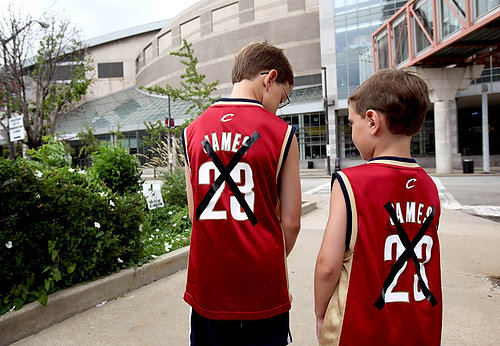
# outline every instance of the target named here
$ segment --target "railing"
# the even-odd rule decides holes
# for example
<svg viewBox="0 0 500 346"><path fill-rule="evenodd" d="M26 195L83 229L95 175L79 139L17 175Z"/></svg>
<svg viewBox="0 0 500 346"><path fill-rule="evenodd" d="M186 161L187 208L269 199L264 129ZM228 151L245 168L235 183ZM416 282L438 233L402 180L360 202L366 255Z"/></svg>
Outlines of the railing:
<svg viewBox="0 0 500 346"><path fill-rule="evenodd" d="M497 18L500 11L500 1L446 0L410 0L388 20L372 34L373 67L375 71L380 68L395 68L413 65L436 52L446 44L456 40Z"/></svg>

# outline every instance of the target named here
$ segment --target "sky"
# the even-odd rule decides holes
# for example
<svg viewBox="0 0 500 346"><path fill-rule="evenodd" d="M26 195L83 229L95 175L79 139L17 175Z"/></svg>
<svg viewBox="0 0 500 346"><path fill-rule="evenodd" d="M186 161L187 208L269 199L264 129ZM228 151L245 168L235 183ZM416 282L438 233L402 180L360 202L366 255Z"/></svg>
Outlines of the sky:
<svg viewBox="0 0 500 346"><path fill-rule="evenodd" d="M70 20L77 27L81 30L81 39L85 40L98 36L128 28L148 23L172 18L199 0L0 0L0 7L2 10L7 9L9 3L14 4L22 10L29 12L34 19L41 18L46 11L51 11Z"/></svg>

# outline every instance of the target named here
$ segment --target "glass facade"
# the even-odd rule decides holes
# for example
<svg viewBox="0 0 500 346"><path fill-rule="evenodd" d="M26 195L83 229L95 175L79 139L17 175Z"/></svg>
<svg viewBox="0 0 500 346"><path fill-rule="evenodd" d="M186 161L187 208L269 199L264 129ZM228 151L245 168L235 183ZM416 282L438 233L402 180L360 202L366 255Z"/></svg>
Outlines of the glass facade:
<svg viewBox="0 0 500 346"><path fill-rule="evenodd" d="M326 131L325 114L322 112L317 112L313 113L297 114L281 116L281 118L297 129L297 136L299 147L300 160L309 159L317 159L326 158L326 146L327 142L326 137Z"/></svg>
<svg viewBox="0 0 500 346"><path fill-rule="evenodd" d="M366 75L366 71L360 67L360 56L367 48L371 47L371 34L386 20L392 16L407 1L395 0L334 0L335 43L336 55L338 99L346 99L360 84ZM363 68L370 68L370 75L373 71L373 67L369 67L366 63ZM402 53L407 47L405 42L401 47ZM363 75L360 75L360 71L363 71Z"/></svg>

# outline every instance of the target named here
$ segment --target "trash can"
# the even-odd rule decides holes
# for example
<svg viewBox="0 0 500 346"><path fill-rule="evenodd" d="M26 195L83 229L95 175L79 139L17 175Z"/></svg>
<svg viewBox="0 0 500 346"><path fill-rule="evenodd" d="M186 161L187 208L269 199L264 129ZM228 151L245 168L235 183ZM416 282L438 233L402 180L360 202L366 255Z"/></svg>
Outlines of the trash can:
<svg viewBox="0 0 500 346"><path fill-rule="evenodd" d="M463 174L470 174L474 173L474 161L470 159L466 159L464 160L463 161Z"/></svg>
<svg viewBox="0 0 500 346"><path fill-rule="evenodd" d="M308 161L307 167L309 168L307 169L313 169L313 161Z"/></svg>

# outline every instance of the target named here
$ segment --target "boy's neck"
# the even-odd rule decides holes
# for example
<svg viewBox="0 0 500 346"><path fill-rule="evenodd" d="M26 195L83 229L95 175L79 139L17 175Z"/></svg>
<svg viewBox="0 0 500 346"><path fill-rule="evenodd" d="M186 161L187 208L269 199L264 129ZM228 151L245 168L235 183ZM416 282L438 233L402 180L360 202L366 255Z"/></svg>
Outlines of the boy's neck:
<svg viewBox="0 0 500 346"><path fill-rule="evenodd" d="M262 102L263 97L261 88L256 85L255 81L249 80L243 80L234 84L232 91L229 97L232 98L242 98L256 100Z"/></svg>
<svg viewBox="0 0 500 346"><path fill-rule="evenodd" d="M410 149L411 141L413 136L400 135L396 135L392 134L389 136L387 136L382 140L378 142L374 149L373 158L385 156L397 157L404 158L411 158Z"/></svg>

